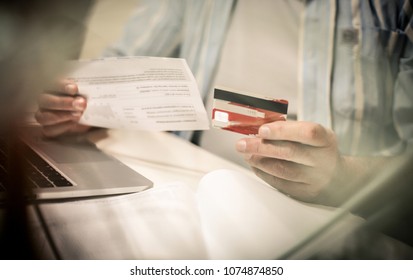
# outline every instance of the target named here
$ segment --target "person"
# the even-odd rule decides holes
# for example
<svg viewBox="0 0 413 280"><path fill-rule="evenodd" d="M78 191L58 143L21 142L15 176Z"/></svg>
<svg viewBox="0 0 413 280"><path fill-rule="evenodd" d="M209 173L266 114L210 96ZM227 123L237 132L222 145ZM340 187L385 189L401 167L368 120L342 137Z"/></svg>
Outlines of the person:
<svg viewBox="0 0 413 280"><path fill-rule="evenodd" d="M405 151L410 150L412 136L413 112L412 96L408 89L412 80L410 68L412 51L411 10L410 1L377 1L373 2L357 1L330 1L308 0L305 4L301 58L301 106L297 121L285 121L270 123L262 126L257 137L243 138L236 143L236 150L245 156L247 162L258 176L275 188L299 200L337 206L342 204L358 190L362 178L375 175L375 170L379 170ZM78 126L77 121L86 105L86 101L78 98L76 85L62 82L61 89L70 95L63 107L55 106L64 99L51 95L44 99L37 118L43 124L45 135L54 136L64 133L83 131L88 128ZM116 55L146 54L144 52L135 52L139 36L125 37L114 50L127 50L110 53ZM62 118L56 114L61 108L67 116ZM148 49L147 55L168 55L163 52L151 53ZM142 20L151 14L143 8ZM160 50L153 45L149 50ZM372 214L379 212L377 206Z"/></svg>
<svg viewBox="0 0 413 280"><path fill-rule="evenodd" d="M257 175L274 187L297 199L318 203L340 205L355 189L337 187L349 182L350 178L356 181L388 160L387 156L399 154L408 147L412 135L411 96L408 91L410 81L409 72L411 45L409 37L410 16L409 1L395 1L383 8L386 1L380 1L368 5L359 0L354 7L346 1L330 1L305 1L305 10L302 55L301 108L298 121L276 122L262 126L257 137L243 139L236 143L236 150L241 153ZM175 2L172 9L169 1L145 1L132 19L120 43L105 53L111 55L157 55L161 56L176 55L187 58L204 95L208 93L226 29L235 1L204 1L192 6L186 1ZM77 85L63 83L62 88L69 96L62 97L49 94L41 95L40 108L36 116L46 135L55 136L63 133L84 131L89 128L77 124L87 102L77 95ZM141 30L147 21L160 32L151 32L154 38ZM182 41L176 40L177 30L182 30L184 22L188 32ZM213 33L215 40L207 40L208 30L215 30L218 25L222 33ZM225 6L219 8L218 2ZM220 23L215 25L217 18Z"/></svg>
<svg viewBox="0 0 413 280"><path fill-rule="evenodd" d="M102 56L153 56L185 58L196 79L200 91L204 98L208 93L212 85L217 63L225 36L236 1L230 0L209 0L205 1L183 0L178 1L164 0L145 0L140 2L137 9L127 23L122 37L118 43L104 50ZM43 133L50 138L65 134L80 133L87 131L90 127L79 124L78 122L87 105L86 100L79 94L77 85L67 80L63 80L57 84L56 88L41 95L38 102L39 108L35 115L37 121L42 125ZM182 137L189 140L192 136L192 132L177 132ZM55 94L56 90L59 94Z"/></svg>

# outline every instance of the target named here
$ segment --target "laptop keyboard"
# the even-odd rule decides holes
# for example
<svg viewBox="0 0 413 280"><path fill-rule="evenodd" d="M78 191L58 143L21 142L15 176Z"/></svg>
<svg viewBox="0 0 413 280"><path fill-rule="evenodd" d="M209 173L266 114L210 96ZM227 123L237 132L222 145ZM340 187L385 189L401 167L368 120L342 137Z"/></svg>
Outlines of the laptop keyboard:
<svg viewBox="0 0 413 280"><path fill-rule="evenodd" d="M29 163L27 173L29 180L36 186L40 188L60 187L64 187L73 186L71 182L70 182L63 176L54 168L50 165L42 158L30 148L26 145L26 154L27 158L26 158Z"/></svg>
<svg viewBox="0 0 413 280"><path fill-rule="evenodd" d="M69 187L74 185L65 178L62 174L49 164L41 157L29 147L23 143L24 147L24 152L26 163L26 174L29 184L34 188L44 188L65 187ZM8 161L7 157L6 142L2 139L0 139L0 191L6 191L6 186L5 179L8 175L7 170L7 163Z"/></svg>

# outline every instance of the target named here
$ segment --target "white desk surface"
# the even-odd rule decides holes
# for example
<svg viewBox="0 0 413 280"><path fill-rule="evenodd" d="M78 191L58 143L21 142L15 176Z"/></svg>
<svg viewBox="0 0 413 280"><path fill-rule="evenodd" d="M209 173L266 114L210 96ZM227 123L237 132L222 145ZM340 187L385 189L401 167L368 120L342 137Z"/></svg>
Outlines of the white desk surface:
<svg viewBox="0 0 413 280"><path fill-rule="evenodd" d="M114 130L98 130L90 133L88 137L91 142L95 143L97 147L120 160L122 162L154 182L154 187L163 184L178 181L185 183L190 186L195 190L200 179L207 173L219 169L228 169L240 171L250 175L259 180L251 170L224 159L201 148L175 135L165 132L130 131Z"/></svg>

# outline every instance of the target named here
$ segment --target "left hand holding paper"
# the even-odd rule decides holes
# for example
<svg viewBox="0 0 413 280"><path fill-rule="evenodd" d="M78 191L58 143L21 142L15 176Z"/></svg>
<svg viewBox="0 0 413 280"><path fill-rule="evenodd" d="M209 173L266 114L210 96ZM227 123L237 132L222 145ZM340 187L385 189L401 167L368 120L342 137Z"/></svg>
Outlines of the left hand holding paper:
<svg viewBox="0 0 413 280"><path fill-rule="evenodd" d="M83 113L87 106L87 102L85 98L80 95L79 96L78 85L68 80L63 80L58 82L56 86L53 89L42 92L38 98L38 109L35 115L37 122L41 125L43 134L48 137L55 137L66 134L79 133L83 133L90 129L90 126L82 125L78 123Z"/></svg>

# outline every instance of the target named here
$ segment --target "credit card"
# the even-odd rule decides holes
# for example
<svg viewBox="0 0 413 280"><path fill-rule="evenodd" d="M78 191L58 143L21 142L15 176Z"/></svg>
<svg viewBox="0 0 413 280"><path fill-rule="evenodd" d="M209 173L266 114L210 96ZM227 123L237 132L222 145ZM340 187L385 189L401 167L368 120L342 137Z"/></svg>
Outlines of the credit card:
<svg viewBox="0 0 413 280"><path fill-rule="evenodd" d="M247 135L256 135L260 126L266 123L277 121L285 120L287 116L288 105L288 101L283 99L277 99L261 96L236 92L224 89L215 88L212 113L212 126L216 128L227 130Z"/></svg>

